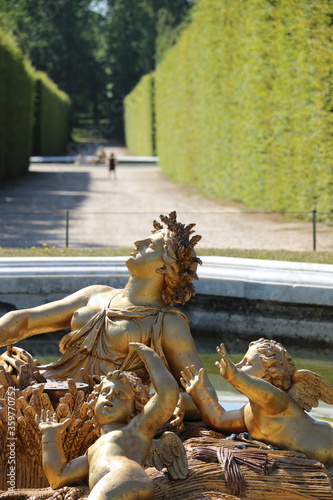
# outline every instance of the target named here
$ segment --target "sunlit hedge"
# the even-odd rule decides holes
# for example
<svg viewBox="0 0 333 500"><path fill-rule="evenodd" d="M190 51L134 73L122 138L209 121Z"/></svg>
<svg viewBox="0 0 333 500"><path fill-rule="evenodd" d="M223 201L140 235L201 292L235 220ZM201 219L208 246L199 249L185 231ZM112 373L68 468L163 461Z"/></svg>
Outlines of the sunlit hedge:
<svg viewBox="0 0 333 500"><path fill-rule="evenodd" d="M125 115L125 129L126 145L130 152L136 155L150 156L154 154L154 128L153 105L153 87L154 83L153 74L144 75L131 93L127 95L124 101Z"/></svg>
<svg viewBox="0 0 333 500"><path fill-rule="evenodd" d="M328 0L295 0L283 1L261 0L199 0L194 10L192 22L183 33L177 45L170 50L157 70L155 80L156 131L157 151L162 168L178 181L196 184L207 194L242 201L247 204L275 210L308 211L317 208L324 220L333 209L333 77L333 56L332 33L333 3Z"/></svg>
<svg viewBox="0 0 333 500"><path fill-rule="evenodd" d="M64 153L65 147L68 142L70 130L70 117L71 101L67 94L61 91L57 86L45 73L38 71L35 76L36 85L34 139L33 151L34 155L50 156Z"/></svg>
<svg viewBox="0 0 333 500"><path fill-rule="evenodd" d="M29 63L25 61L21 52L10 35L0 30L0 179L14 177L23 173L28 169L31 151L32 135L33 99L33 86L34 82L33 71Z"/></svg>

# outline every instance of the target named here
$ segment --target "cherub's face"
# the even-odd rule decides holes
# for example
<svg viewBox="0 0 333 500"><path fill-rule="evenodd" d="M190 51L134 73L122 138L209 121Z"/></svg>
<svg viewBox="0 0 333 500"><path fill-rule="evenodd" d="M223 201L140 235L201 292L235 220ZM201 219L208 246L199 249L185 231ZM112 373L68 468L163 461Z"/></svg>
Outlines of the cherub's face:
<svg viewBox="0 0 333 500"><path fill-rule="evenodd" d="M256 348L256 346L250 346L246 354L242 360L236 365L237 368L247 373L248 375L260 378L263 378L266 372L259 352Z"/></svg>
<svg viewBox="0 0 333 500"><path fill-rule="evenodd" d="M151 275L151 273L156 273L156 269L164 267L164 263L162 259L164 251L163 249L164 245L164 237L162 232L158 231L147 238L134 242L135 248L127 260L127 265L132 275Z"/></svg>
<svg viewBox="0 0 333 500"><path fill-rule="evenodd" d="M133 413L135 396L130 384L127 380L124 382L118 379L113 380L104 380L95 406L94 414L95 412L95 417L99 425L115 423L127 423L131 420Z"/></svg>

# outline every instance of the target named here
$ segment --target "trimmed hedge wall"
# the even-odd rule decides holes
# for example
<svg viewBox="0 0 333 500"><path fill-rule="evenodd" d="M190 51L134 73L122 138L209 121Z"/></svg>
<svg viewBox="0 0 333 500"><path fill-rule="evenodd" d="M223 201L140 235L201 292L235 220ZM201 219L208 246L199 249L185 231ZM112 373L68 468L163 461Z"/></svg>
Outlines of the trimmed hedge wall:
<svg viewBox="0 0 333 500"><path fill-rule="evenodd" d="M42 155L55 155L63 152L69 138L70 128L70 98L56 86L44 73L35 71L29 62L25 60L21 51L10 34L0 30L0 180L14 177L22 174L28 170L31 153Z"/></svg>
<svg viewBox="0 0 333 500"><path fill-rule="evenodd" d="M70 115L71 101L67 94L61 91L57 86L45 73L38 71L35 75L36 96L35 101L35 119L34 130L33 155L49 156L56 155L63 153L68 142L70 131Z"/></svg>
<svg viewBox="0 0 333 500"><path fill-rule="evenodd" d="M302 212L317 209L322 220L328 220L333 208L333 57L332 34L333 3L328 0L224 0L200 0L195 7L191 23L157 69L155 81L156 132L157 150L161 167L177 181L196 184L208 195L238 200L252 206L258 206L268 209Z"/></svg>
<svg viewBox="0 0 333 500"><path fill-rule="evenodd" d="M17 176L28 170L32 143L33 101L34 77L32 68L29 63L25 61L21 52L10 35L0 30L0 179L8 178Z"/></svg>
<svg viewBox="0 0 333 500"><path fill-rule="evenodd" d="M125 135L127 148L135 155L150 156L154 155L154 123L153 100L153 93L154 79L153 74L147 74L141 78L137 85L130 94L127 95L124 101L125 119Z"/></svg>

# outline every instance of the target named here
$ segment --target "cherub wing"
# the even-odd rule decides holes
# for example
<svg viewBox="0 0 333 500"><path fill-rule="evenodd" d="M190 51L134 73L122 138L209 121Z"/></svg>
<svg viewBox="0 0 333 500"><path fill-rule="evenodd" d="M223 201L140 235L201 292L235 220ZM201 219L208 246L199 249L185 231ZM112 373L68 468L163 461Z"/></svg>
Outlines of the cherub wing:
<svg viewBox="0 0 333 500"><path fill-rule="evenodd" d="M288 393L304 410L309 411L314 407L318 407L318 401L321 400L329 404L333 404L333 386L319 375L309 370L297 370L293 376L293 386L288 391Z"/></svg>
<svg viewBox="0 0 333 500"><path fill-rule="evenodd" d="M167 468L168 472L173 479L186 479L188 472L188 466L186 452L182 442L178 436L172 432L167 431L163 433L159 439L154 439L148 456L146 465L152 466L161 471L163 468Z"/></svg>

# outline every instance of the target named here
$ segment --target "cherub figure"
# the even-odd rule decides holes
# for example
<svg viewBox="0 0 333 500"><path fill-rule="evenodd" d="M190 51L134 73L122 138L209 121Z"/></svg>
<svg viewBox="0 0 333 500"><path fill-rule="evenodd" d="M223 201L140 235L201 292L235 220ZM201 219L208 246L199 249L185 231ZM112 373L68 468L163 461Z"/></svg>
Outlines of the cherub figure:
<svg viewBox="0 0 333 500"><path fill-rule="evenodd" d="M283 449L298 451L305 454L310 458L322 462L333 474L333 427L327 422L315 420L306 412L317 406L319 399L333 405L333 386L318 375L308 370L297 370L291 357L281 344L273 340L261 339L249 344L248 350L242 361L235 365L229 358L223 344L216 348L221 360L215 363L223 377L239 391L249 398L249 402L238 410L227 411L213 399L205 388L203 380L204 369L197 370L193 367L188 367L182 373L182 383L187 392L191 395L206 424L222 432L249 432L253 438Z"/></svg>
<svg viewBox="0 0 333 500"><path fill-rule="evenodd" d="M98 395L94 410L94 416L101 429L101 436L88 450L86 454L67 463L61 443L63 434L69 423L69 419L58 424L56 417L44 412L37 420L42 435L43 467L51 487L55 489L81 483L88 479L90 491L89 500L118 500L126 498L128 500L149 500L153 498L154 492L153 484L143 468L147 459L155 433L172 415L177 403L179 391L178 385L159 356L147 346L140 343L131 343L146 365L156 392L149 400L149 387L142 384L139 378L132 374L117 370L109 373L96 388Z"/></svg>

